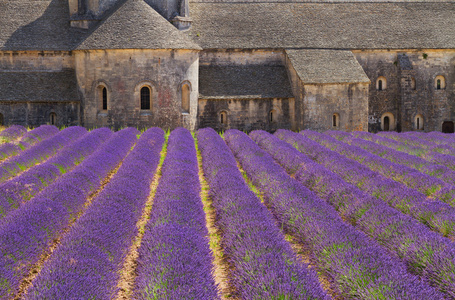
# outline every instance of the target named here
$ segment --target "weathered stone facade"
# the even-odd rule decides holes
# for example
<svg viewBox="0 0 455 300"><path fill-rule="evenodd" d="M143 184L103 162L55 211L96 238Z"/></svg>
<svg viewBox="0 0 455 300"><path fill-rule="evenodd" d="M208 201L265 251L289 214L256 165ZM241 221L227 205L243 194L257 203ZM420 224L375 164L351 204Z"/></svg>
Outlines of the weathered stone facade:
<svg viewBox="0 0 455 300"><path fill-rule="evenodd" d="M165 128L173 128L181 126L191 129L196 127L198 79L198 52L189 50L95 50L91 51L75 51L75 63L77 72L78 86L83 99L82 104L84 108L82 118L83 124L88 127L107 126L118 128L125 126L132 126L141 128L153 126L159 126ZM141 110L140 89L147 86L151 91L151 109ZM188 84L190 88L190 111L183 111L181 90L183 84ZM102 110L100 87L106 87L108 101L106 110Z"/></svg>
<svg viewBox="0 0 455 300"><path fill-rule="evenodd" d="M158 126L171 129L180 126L192 129L209 126L221 130L236 128L248 131L258 129L273 131L277 128L327 130L396 130L453 131L455 119L455 2L393 1L291 1L271 0L257 1L191 0L18 0L6 1L0 15L0 56L0 123L35 126L43 124L122 127L127 126L143 127ZM381 24L374 26L368 23L372 11Z"/></svg>

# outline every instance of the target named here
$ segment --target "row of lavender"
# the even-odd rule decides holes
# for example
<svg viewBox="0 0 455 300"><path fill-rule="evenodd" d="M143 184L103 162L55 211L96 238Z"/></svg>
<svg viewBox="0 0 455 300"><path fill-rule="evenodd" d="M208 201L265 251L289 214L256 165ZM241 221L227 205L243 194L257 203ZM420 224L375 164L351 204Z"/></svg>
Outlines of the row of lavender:
<svg viewBox="0 0 455 300"><path fill-rule="evenodd" d="M19 292L21 283L24 277L28 275L49 247L66 231L73 220L83 211L89 196L99 188L103 180L122 160L137 140L137 129L128 128L116 133L97 150L80 164L72 171L65 174L53 183L44 189L20 208L8 214L0 225L0 288L0 298L10 298Z"/></svg>
<svg viewBox="0 0 455 300"><path fill-rule="evenodd" d="M455 209L448 204L438 201L433 201L424 194L406 186L406 185L384 176L374 168L364 165L364 163L377 160L382 159L360 148L351 146L343 143L331 137L315 132L305 131L305 136L299 135L299 140L291 139L282 131L278 131L278 137L282 138L291 143L295 143L299 150L310 156L320 164L339 175L347 182L356 186L370 195L383 200L391 206L399 210L404 213L412 216L429 227L445 236L453 236L455 228ZM325 145L337 151L332 151L324 146ZM355 161L354 157L363 157ZM414 174L419 172L414 171ZM323 145L319 144L320 141Z"/></svg>
<svg viewBox="0 0 455 300"><path fill-rule="evenodd" d="M300 242L309 246L316 260L318 268L329 278L333 288L344 298L368 299L443 299L444 297L426 283L408 272L406 266L398 259L373 240L343 221L333 207L286 174L285 170L274 162L273 158L258 147L256 143L243 133L235 130L231 130L224 133L227 143L252 181L264 192L266 201L280 224L288 232L294 235Z"/></svg>
<svg viewBox="0 0 455 300"><path fill-rule="evenodd" d="M4 218L7 214L16 209L36 195L41 190L52 183L60 176L70 171L79 164L109 138L111 137L112 133L108 128L101 128L85 134L75 141L67 144L53 157L45 162L5 182L0 184L0 191L3 191L0 195L0 219ZM43 147L33 147L31 156L36 156L41 155L40 151Z"/></svg>
<svg viewBox="0 0 455 300"><path fill-rule="evenodd" d="M59 132L58 128L54 126L47 125L43 125L35 129L23 134L21 138L21 130L14 126L11 127L13 132L10 133L9 129L5 130L7 138L6 139L7 143L0 143L0 162L4 160L9 157L16 155L22 151L29 148L39 142L50 137L51 137ZM12 142L16 136L20 140L17 144ZM17 130L18 132L14 132Z"/></svg>
<svg viewBox="0 0 455 300"><path fill-rule="evenodd" d="M390 207L387 203L360 190L355 186L346 182L338 175L325 168L320 164L297 150L309 153L310 148L313 159L317 153L324 160L329 159L328 155L332 155L333 164L339 163L345 166L343 157L306 138L300 134L287 131L279 131L275 136L262 132L253 132L251 136L258 144L275 158L289 173L293 174L298 181L309 188L335 207L342 216L359 230L364 232L406 263L408 270L417 275L423 276L442 291L452 296L455 296L455 270L452 263L455 258L455 249L450 241L430 231L413 219ZM356 170L348 169L346 173L355 175ZM277 136L289 143L281 141ZM291 144L298 148L292 147Z"/></svg>
<svg viewBox="0 0 455 300"><path fill-rule="evenodd" d="M117 284L120 277L119 270L138 231L136 224L142 214L142 210L149 195L151 180L160 160L160 154L164 141L164 132L158 128L152 128L142 134L133 150L124 160L118 171L92 202L91 206L83 216L79 218L69 232L63 239L60 245L43 267L38 277L33 281L33 285L26 295L25 299L114 299L118 291Z"/></svg>
<svg viewBox="0 0 455 300"><path fill-rule="evenodd" d="M327 297L320 286L315 272L299 261L277 226L273 217L267 209L249 188L245 182L237 166L236 160L227 146L219 135L212 128L198 130L198 142L202 158L203 171L210 186L210 194L216 214L217 223L222 233L222 245L232 270L229 281L235 292L236 296L242 299L276 299L280 297L284 299L322 299Z"/></svg>

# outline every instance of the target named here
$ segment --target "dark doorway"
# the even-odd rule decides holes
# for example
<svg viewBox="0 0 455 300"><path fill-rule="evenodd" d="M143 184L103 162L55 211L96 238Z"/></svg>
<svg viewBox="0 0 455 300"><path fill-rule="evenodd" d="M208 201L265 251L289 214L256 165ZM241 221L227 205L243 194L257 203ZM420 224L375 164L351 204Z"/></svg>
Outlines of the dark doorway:
<svg viewBox="0 0 455 300"><path fill-rule="evenodd" d="M450 121L445 121L444 123L443 121L442 128L442 132L445 133L454 133L454 122Z"/></svg>
<svg viewBox="0 0 455 300"><path fill-rule="evenodd" d="M384 117L384 127L383 125L384 131L389 131L390 125L390 121L388 116Z"/></svg>
<svg viewBox="0 0 455 300"><path fill-rule="evenodd" d="M3 126L4 124L4 118L2 114L0 114L0 126Z"/></svg>

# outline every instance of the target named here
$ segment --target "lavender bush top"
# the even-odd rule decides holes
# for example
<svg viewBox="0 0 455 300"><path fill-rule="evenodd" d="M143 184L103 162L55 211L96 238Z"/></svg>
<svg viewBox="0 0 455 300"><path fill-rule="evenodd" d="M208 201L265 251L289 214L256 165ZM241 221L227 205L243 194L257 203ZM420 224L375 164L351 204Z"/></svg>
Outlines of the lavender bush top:
<svg viewBox="0 0 455 300"><path fill-rule="evenodd" d="M0 132L0 143L5 143L12 142L16 140L22 136L27 132L26 128L20 125L13 125Z"/></svg>
<svg viewBox="0 0 455 300"><path fill-rule="evenodd" d="M237 163L231 152L220 136L211 128L198 130L198 142L201 153L204 173L210 186L210 193L216 213L217 223L222 232L222 245L233 269L230 280L241 299L273 299L278 297L293 299L323 299L328 297L320 286L315 272L309 270L307 265L300 263L290 246L285 240L283 235L279 230L272 215L248 187L237 167Z"/></svg>
<svg viewBox="0 0 455 300"><path fill-rule="evenodd" d="M150 217L139 251L136 286L136 299L217 299L217 289L211 272L213 256L209 248L208 231L205 224L205 215L200 195L200 187L196 151L193 138L188 130L181 128L177 128L170 134L167 155L162 167L162 175L155 196Z"/></svg>
<svg viewBox="0 0 455 300"><path fill-rule="evenodd" d="M33 286L27 295L25 299L113 299L118 292L116 287L119 279L119 271L137 232L136 224L142 213L142 210L150 192L150 184L160 159L160 153L164 140L164 132L158 128L152 128L143 133L132 152L125 158L123 164L98 196L94 199L92 204L85 214L76 222L49 260L43 267L39 275L33 282Z"/></svg>
<svg viewBox="0 0 455 300"><path fill-rule="evenodd" d="M296 181L287 175L284 169L275 163L272 157L262 150L245 134L236 130L228 130L224 135L228 144L253 182L260 187L264 194L267 203L282 226L312 248L312 253L316 257L319 270L328 275L342 297L357 299L392 299L396 298L405 299L419 299L428 297L441 299L434 290L428 287L422 289L420 282L416 282L416 277L408 273L404 264L394 257L389 255L382 247L362 233L342 221L334 208Z"/></svg>

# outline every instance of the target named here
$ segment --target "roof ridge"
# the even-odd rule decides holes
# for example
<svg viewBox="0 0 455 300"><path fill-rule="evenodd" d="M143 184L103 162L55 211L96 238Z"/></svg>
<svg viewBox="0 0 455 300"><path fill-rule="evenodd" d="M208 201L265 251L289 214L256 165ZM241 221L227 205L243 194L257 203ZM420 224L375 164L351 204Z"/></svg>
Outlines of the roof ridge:
<svg viewBox="0 0 455 300"><path fill-rule="evenodd" d="M147 3L143 0L125 0L101 21L75 49L76 50L115 49L188 49L201 50L200 46L193 41L186 35L182 33L157 12Z"/></svg>

